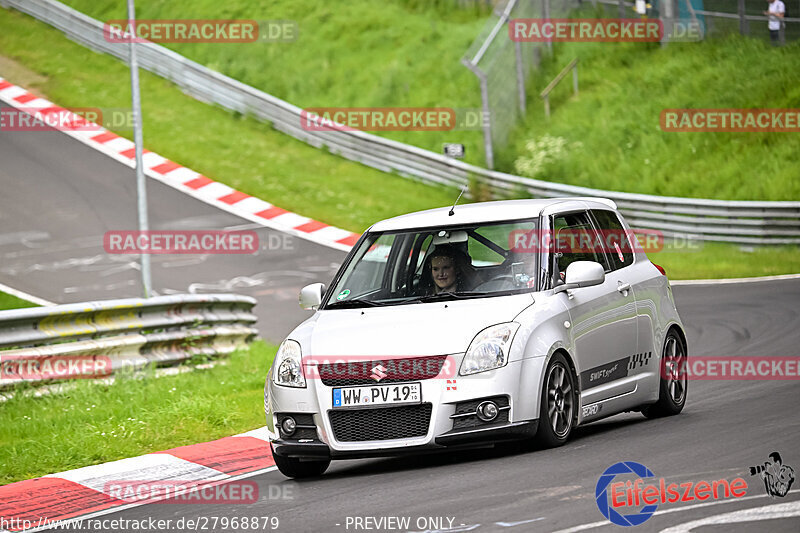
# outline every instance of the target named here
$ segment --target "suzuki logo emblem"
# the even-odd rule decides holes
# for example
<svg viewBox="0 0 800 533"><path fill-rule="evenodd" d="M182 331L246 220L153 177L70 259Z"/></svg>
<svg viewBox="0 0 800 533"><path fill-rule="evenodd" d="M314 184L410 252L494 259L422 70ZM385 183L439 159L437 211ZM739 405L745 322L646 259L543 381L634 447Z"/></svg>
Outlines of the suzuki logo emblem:
<svg viewBox="0 0 800 533"><path fill-rule="evenodd" d="M371 369L371 378L378 382L387 376L386 371L387 370L383 365L379 364Z"/></svg>

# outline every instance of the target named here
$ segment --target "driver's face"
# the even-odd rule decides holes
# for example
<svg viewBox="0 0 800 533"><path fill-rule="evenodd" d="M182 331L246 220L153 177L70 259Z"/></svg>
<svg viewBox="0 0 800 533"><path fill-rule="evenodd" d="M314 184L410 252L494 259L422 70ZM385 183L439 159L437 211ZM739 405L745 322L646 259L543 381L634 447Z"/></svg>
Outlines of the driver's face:
<svg viewBox="0 0 800 533"><path fill-rule="evenodd" d="M435 257L432 261L432 273L433 279L437 287L440 291L449 290L453 290L456 285L456 280L454 263L452 259L448 257Z"/></svg>

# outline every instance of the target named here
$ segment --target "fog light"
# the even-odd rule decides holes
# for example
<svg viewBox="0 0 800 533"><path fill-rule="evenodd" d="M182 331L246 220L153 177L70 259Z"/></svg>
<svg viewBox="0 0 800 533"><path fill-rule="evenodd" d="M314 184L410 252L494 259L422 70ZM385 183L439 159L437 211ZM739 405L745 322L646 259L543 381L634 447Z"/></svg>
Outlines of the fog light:
<svg viewBox="0 0 800 533"><path fill-rule="evenodd" d="M291 436L295 432L296 426L296 421L292 417L288 417L283 420L281 427L282 431L285 436Z"/></svg>
<svg viewBox="0 0 800 533"><path fill-rule="evenodd" d="M491 401L487 401L480 404L477 408L476 412L477 416L481 421L486 422L490 422L496 418L499 412L497 405Z"/></svg>

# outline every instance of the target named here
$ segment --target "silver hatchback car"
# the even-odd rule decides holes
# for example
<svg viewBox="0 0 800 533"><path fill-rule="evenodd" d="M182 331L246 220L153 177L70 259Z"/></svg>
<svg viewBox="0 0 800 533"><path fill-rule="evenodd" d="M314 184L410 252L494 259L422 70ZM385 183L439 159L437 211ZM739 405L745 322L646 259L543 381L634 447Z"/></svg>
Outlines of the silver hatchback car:
<svg viewBox="0 0 800 533"><path fill-rule="evenodd" d="M562 445L576 426L626 411L640 411L649 417L678 414L686 402L686 339L666 274L649 259L612 201L598 197L490 202L424 211L382 221L370 227L351 250L329 287L316 282L300 292L300 305L316 312L291 332L281 345L265 382L265 409L274 459L281 472L290 477L321 476L333 459L384 456L526 438L546 447Z"/></svg>

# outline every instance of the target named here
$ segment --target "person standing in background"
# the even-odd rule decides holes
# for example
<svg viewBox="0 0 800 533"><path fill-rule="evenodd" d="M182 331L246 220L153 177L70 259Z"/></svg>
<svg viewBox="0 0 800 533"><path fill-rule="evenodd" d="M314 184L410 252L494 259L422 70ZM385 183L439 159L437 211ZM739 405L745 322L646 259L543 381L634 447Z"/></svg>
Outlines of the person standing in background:
<svg viewBox="0 0 800 533"><path fill-rule="evenodd" d="M785 13L785 6L782 0L768 0L769 4L768 10L763 12L763 14L769 16L768 27L771 40L774 46L779 43L779 32Z"/></svg>

